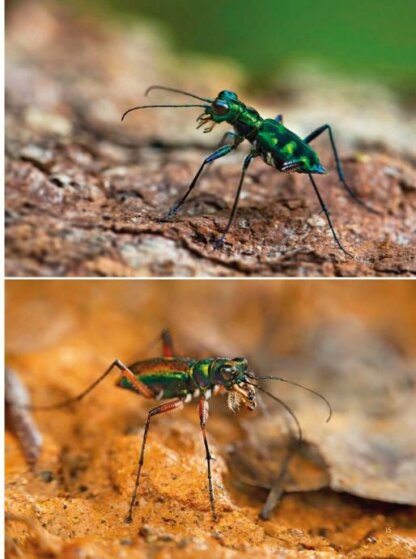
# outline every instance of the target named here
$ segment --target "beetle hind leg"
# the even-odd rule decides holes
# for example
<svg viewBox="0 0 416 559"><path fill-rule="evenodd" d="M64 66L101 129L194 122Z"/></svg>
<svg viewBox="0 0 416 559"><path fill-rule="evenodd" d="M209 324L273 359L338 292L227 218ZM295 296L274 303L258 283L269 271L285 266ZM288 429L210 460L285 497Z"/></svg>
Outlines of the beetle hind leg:
<svg viewBox="0 0 416 559"><path fill-rule="evenodd" d="M341 163L336 146L334 137L331 126L327 124L324 124L312 132L304 138L304 142L308 144L322 134L323 132L328 131L330 141L336 165L338 177L341 183L351 198L358 204L363 207L368 211L377 215L381 215L381 213L373 208L361 199L357 193L346 181Z"/></svg>
<svg viewBox="0 0 416 559"><path fill-rule="evenodd" d="M310 172L308 175L320 203L323 212L324 212L328 224L332 233L334 239L339 248L344 252L344 254L352 258L355 257L344 248L335 231L327 206L322 198L317 186Z"/></svg>

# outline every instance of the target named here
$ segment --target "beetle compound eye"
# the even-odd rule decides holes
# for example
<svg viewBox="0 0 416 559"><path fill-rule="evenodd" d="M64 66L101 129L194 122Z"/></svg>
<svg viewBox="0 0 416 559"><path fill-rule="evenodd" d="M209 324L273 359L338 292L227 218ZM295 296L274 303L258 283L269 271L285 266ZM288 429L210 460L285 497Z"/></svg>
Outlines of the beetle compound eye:
<svg viewBox="0 0 416 559"><path fill-rule="evenodd" d="M222 101L217 101L213 103L212 108L213 112L218 115L225 115L229 110L229 108L228 104Z"/></svg>
<svg viewBox="0 0 416 559"><path fill-rule="evenodd" d="M233 358L233 361L238 363L239 364L247 365L247 359L242 357L237 357Z"/></svg>
<svg viewBox="0 0 416 559"><path fill-rule="evenodd" d="M234 375L234 371L232 367L231 367L226 366L221 369L221 374L224 380L228 380L227 381L232 379Z"/></svg>

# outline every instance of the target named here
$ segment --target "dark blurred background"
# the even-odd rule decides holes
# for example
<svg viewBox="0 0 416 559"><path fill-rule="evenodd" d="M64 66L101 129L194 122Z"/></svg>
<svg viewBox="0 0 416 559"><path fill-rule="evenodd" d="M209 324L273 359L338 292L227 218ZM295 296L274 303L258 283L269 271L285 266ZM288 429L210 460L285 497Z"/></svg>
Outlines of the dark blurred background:
<svg viewBox="0 0 416 559"><path fill-rule="evenodd" d="M240 64L254 83L266 83L280 75L283 79L287 71L300 64L313 64L328 72L341 72L358 78L362 76L372 77L403 90L411 89L416 81L416 35L413 30L416 19L416 2L412 0L399 0L395 2L385 2L378 0L335 2L331 0L293 0L289 1L267 0L241 0L237 2L190 0L95 0L87 3L76 0L78 9L117 20L131 21L147 18L163 26L163 32L169 36L177 50L233 59Z"/></svg>

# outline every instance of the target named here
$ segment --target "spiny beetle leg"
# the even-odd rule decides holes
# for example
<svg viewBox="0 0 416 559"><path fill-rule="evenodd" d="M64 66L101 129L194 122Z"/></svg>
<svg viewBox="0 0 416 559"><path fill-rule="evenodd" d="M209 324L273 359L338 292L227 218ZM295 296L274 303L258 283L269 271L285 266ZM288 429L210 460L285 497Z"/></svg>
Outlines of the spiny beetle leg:
<svg viewBox="0 0 416 559"><path fill-rule="evenodd" d="M228 144L221 147L207 157L203 162L191 183L187 191L177 204L168 211L166 215L166 219L171 219L185 202L188 197L196 185L199 178L204 168L207 164L227 155L234 149L238 146L235 144Z"/></svg>
<svg viewBox="0 0 416 559"><path fill-rule="evenodd" d="M333 153L336 164L337 172L340 181L343 186L352 199L358 204L365 208L368 211L377 215L382 215L381 213L365 203L359 196L353 188L347 184L341 163L336 146L331 126L327 124L324 124L312 132L304 138L304 142L309 144L311 142L327 130L328 132Z"/></svg>
<svg viewBox="0 0 416 559"><path fill-rule="evenodd" d="M205 398L201 398L199 402L199 410L200 424L206 453L207 469L208 487L210 503L211 511L214 521L218 520L215 508L215 503L211 471L211 461L214 460L210 452L205 429L208 417L209 411L209 406L208 402Z"/></svg>
<svg viewBox="0 0 416 559"><path fill-rule="evenodd" d="M174 400L161 405L153 409L148 413L140 453L135 483L128 514L125 520L126 523L132 523L132 516L133 508L135 504L140 482L141 469L144 462L144 456L145 448L148 432L150 425L151 418L156 415L183 408L184 404L182 398L177 400Z"/></svg>
<svg viewBox="0 0 416 559"><path fill-rule="evenodd" d="M339 248L349 257L354 258L354 256L345 249L341 243L337 236L328 210L323 200L316 184L310 172L308 175L310 179L312 184L321 206L322 210L325 214L327 221L332 233L334 239Z"/></svg>

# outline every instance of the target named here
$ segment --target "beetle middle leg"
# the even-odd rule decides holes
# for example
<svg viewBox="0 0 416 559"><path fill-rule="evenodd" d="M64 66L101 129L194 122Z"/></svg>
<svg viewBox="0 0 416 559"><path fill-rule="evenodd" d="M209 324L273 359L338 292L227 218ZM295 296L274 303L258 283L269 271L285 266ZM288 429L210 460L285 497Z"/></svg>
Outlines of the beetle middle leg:
<svg viewBox="0 0 416 559"><path fill-rule="evenodd" d="M226 226L220 238L215 243L215 248L222 248L225 238L230 228L233 221L238 204L239 200L244 179L248 168L253 158L259 154L254 151L249 153L244 160L242 171L234 202L230 217Z"/></svg>
<svg viewBox="0 0 416 559"><path fill-rule="evenodd" d="M319 136L327 130L329 135L331 145L334 157L336 163L337 173L340 181L352 199L357 203L371 212L380 216L380 212L368 205L361 199L352 187L347 184L336 146L331 126L327 124L324 124L312 132L304 138L304 142L308 144Z"/></svg>
<svg viewBox="0 0 416 559"><path fill-rule="evenodd" d="M162 353L164 358L168 358L176 356L175 355L174 348L171 334L169 330L165 328L162 332L161 336L162 340Z"/></svg>
<svg viewBox="0 0 416 559"><path fill-rule="evenodd" d="M177 204L168 211L167 216L168 219L172 218L184 203L188 197L195 186L205 166L210 163L218 159L227 155L239 145L235 143L233 144L228 144L221 147L207 157L203 162L191 183L187 191Z"/></svg>
<svg viewBox="0 0 416 559"><path fill-rule="evenodd" d="M150 425L151 418L156 415L183 408L184 404L183 399L178 399L166 403L154 408L148 413L141 447L139 460L135 483L128 514L125 520L127 524L132 522L132 513L136 500L138 488L139 488L141 471L144 461L144 455L148 432Z"/></svg>

